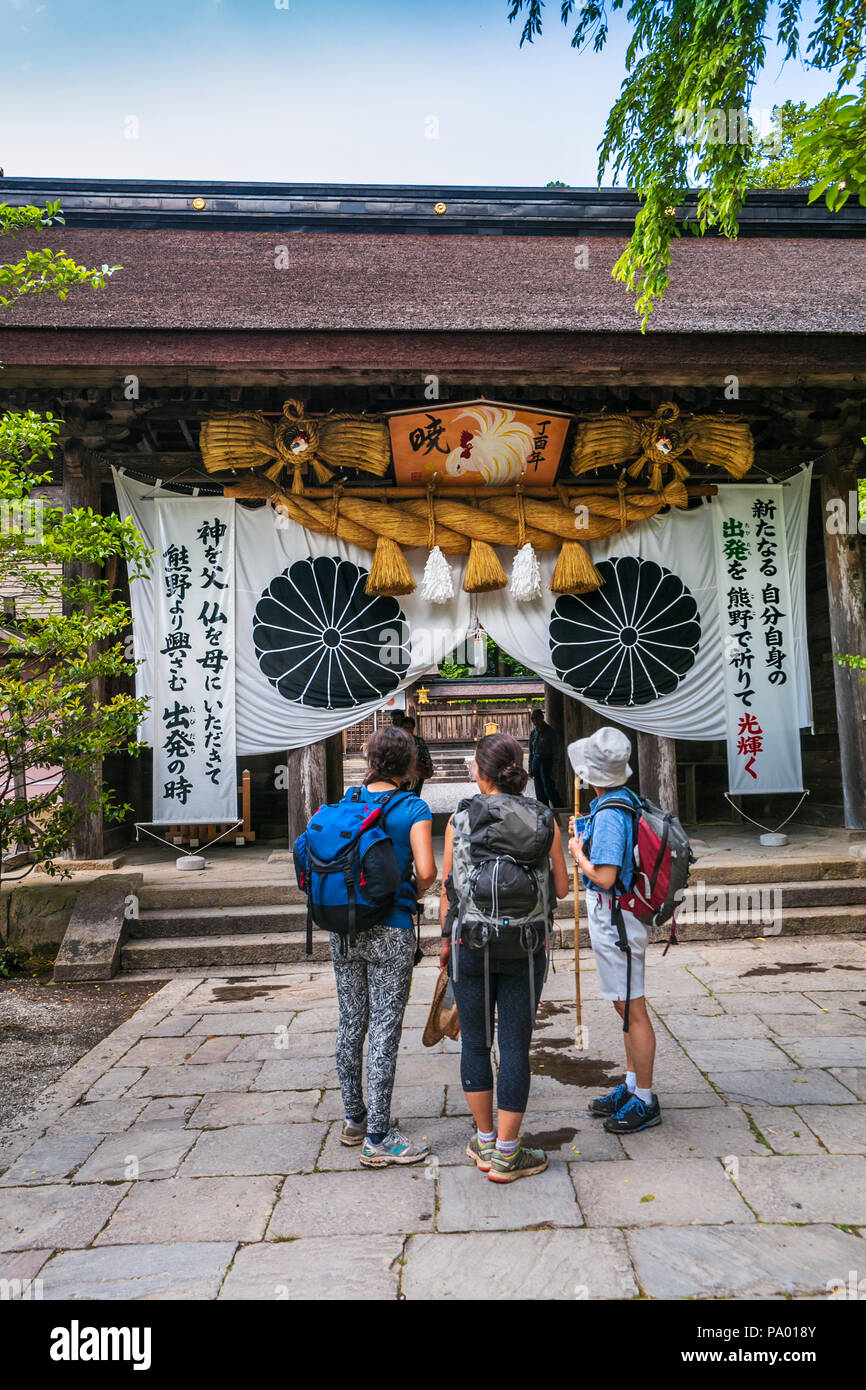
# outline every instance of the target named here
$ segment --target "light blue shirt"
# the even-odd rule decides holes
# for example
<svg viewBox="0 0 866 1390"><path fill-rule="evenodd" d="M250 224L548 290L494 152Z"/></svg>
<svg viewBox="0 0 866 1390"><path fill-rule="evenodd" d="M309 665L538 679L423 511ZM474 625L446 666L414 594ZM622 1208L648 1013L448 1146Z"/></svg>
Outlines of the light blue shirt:
<svg viewBox="0 0 866 1390"><path fill-rule="evenodd" d="M629 814L616 808L604 809L605 799L634 800L633 794L625 786L606 790L590 804L590 838L588 847L584 844L584 852L593 866L610 865L618 866L618 876L626 892L631 888L635 874L633 855L634 847L634 820ZM582 875L585 886L592 889L598 887Z"/></svg>

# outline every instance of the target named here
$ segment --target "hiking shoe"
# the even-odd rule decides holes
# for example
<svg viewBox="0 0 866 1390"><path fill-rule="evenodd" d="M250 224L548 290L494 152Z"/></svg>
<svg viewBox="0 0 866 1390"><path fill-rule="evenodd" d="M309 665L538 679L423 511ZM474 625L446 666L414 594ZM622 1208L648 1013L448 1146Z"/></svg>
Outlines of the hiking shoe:
<svg viewBox="0 0 866 1390"><path fill-rule="evenodd" d="M392 1125L382 1142L375 1145L367 1135L364 1141L360 1162L362 1166L372 1167L387 1166L402 1164L412 1164L424 1161L430 1154L429 1145L415 1145L403 1135Z"/></svg>
<svg viewBox="0 0 866 1390"><path fill-rule="evenodd" d="M607 1118L614 1115L625 1105L632 1093L624 1082L607 1095L592 1101L588 1107L589 1113L594 1116Z"/></svg>
<svg viewBox="0 0 866 1390"><path fill-rule="evenodd" d="M608 1133L619 1134L631 1134L662 1123L662 1118L658 1099L654 1093L652 1102L648 1105L635 1095L631 1095L621 1109L604 1121L604 1128Z"/></svg>
<svg viewBox="0 0 866 1390"><path fill-rule="evenodd" d="M356 1146L362 1143L366 1135L367 1129L367 1117L366 1111L358 1124L347 1118L344 1121L339 1138L341 1144L348 1146Z"/></svg>
<svg viewBox="0 0 866 1390"><path fill-rule="evenodd" d="M548 1156L543 1150L526 1148L521 1143L513 1155L507 1156L494 1147L488 1179L495 1182L507 1183L526 1176L531 1176L547 1169L549 1162Z"/></svg>
<svg viewBox="0 0 866 1390"><path fill-rule="evenodd" d="M467 1155L473 1160L480 1171L486 1173L490 1171L492 1158L495 1150L495 1140L483 1143L476 1132L469 1143L466 1150Z"/></svg>

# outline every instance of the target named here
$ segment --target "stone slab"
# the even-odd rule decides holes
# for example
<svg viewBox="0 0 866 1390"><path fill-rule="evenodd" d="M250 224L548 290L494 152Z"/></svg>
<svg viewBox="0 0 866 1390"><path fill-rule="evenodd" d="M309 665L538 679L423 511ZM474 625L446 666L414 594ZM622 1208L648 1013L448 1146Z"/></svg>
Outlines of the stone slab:
<svg viewBox="0 0 866 1390"><path fill-rule="evenodd" d="M415 1235L408 1242L401 1289L407 1300L478 1300L480 1288L484 1298L495 1301L633 1299L638 1293L623 1235L616 1230L562 1229L538 1231L503 1231L486 1233Z"/></svg>
<svg viewBox="0 0 866 1390"><path fill-rule="evenodd" d="M813 1038L803 1038L786 1044L786 1048L799 1066L827 1068L832 1067L855 1067L866 1061L866 1043L861 1036L825 1036Z"/></svg>
<svg viewBox="0 0 866 1390"><path fill-rule="evenodd" d="M175 1065L187 1061L199 1048L202 1040L198 1037L193 1038L186 1036L168 1036L144 1039L133 1046L123 1059L123 1065L147 1068L163 1065Z"/></svg>
<svg viewBox="0 0 866 1390"><path fill-rule="evenodd" d="M67 1110L51 1131L64 1134L111 1133L123 1131L136 1120L146 1104L142 1099L108 1100L78 1104Z"/></svg>
<svg viewBox="0 0 866 1390"><path fill-rule="evenodd" d="M710 1074L710 1079L730 1102L749 1105L761 1104L785 1106L816 1103L843 1104L851 1103L854 1098L835 1078L824 1071L816 1069L780 1070L765 1073L755 1070L717 1071Z"/></svg>
<svg viewBox="0 0 866 1390"><path fill-rule="evenodd" d="M775 1013L785 1014L796 1013L818 1016L822 1011L817 1004L803 993L796 990L789 993L763 994L759 992L743 990L734 992L715 990L715 998L727 1013L734 1016L744 1015L758 1015L762 1018Z"/></svg>
<svg viewBox="0 0 866 1390"><path fill-rule="evenodd" d="M310 1090L318 1091L338 1086L336 1066L332 1058L279 1059L279 1054L274 1051L270 1054L273 1059L264 1061L251 1089L257 1091Z"/></svg>
<svg viewBox="0 0 866 1390"><path fill-rule="evenodd" d="M197 1133L174 1125L163 1127L153 1124L136 1124L122 1134L106 1138L73 1178L76 1183L155 1180L174 1176L181 1162L198 1137Z"/></svg>
<svg viewBox="0 0 866 1390"><path fill-rule="evenodd" d="M295 1015L294 1011L242 1011L238 1010L219 1013L205 1013L195 1024L192 1030L195 1036L216 1036L224 1034L237 1035L244 1037L276 1035L279 1031L287 1031Z"/></svg>
<svg viewBox="0 0 866 1390"><path fill-rule="evenodd" d="M824 1152L815 1136L793 1107L748 1105L745 1109L751 1116L772 1151L778 1154L807 1154ZM834 1111L839 1108L840 1113L846 1113L849 1107L834 1107Z"/></svg>
<svg viewBox="0 0 866 1390"><path fill-rule="evenodd" d="M121 1065L115 1065L101 1075L88 1090L84 1098L88 1102L118 1099L125 1095L144 1074L144 1068Z"/></svg>
<svg viewBox="0 0 866 1390"><path fill-rule="evenodd" d="M719 1227L671 1227L628 1231L627 1240L641 1286L650 1298L728 1298L741 1299L805 1295L826 1291L828 1284L846 1276L849 1269L861 1267L862 1240L823 1224L804 1227L754 1225Z"/></svg>
<svg viewBox="0 0 866 1390"><path fill-rule="evenodd" d="M267 1240L293 1239L300 1236L341 1236L403 1234L433 1229L436 1205L436 1166L418 1165L412 1168L379 1171L360 1169L350 1172L324 1172L290 1177L286 1181L268 1227Z"/></svg>
<svg viewBox="0 0 866 1390"><path fill-rule="evenodd" d="M275 1301L311 1300L316 1301L397 1300L403 1238L397 1235L381 1236L314 1238L247 1246L239 1251L219 1295L220 1299Z"/></svg>
<svg viewBox="0 0 866 1390"><path fill-rule="evenodd" d="M168 1244L205 1241L216 1242L229 1241L254 1242L262 1239L277 1194L278 1180L273 1177L178 1178L134 1184L105 1229L98 1237L96 1245ZM121 1194L120 1188L83 1187L72 1191L76 1196L102 1191ZM87 1244L86 1240L58 1240L53 1243L58 1246Z"/></svg>
<svg viewBox="0 0 866 1390"><path fill-rule="evenodd" d="M769 1151L755 1136L742 1109L736 1105L715 1109L667 1109L663 1115L663 1123L658 1127L629 1136L622 1136L622 1146L631 1159L691 1158L724 1158L735 1155L766 1155Z"/></svg>
<svg viewBox="0 0 866 1390"><path fill-rule="evenodd" d="M195 1014L172 1013L144 1033L144 1037L182 1036L189 1032L198 1021L199 1015Z"/></svg>
<svg viewBox="0 0 866 1390"><path fill-rule="evenodd" d="M40 1185L61 1180L74 1173L101 1141L102 1136L98 1133L74 1133L70 1134L56 1134L44 1137L18 1158L0 1180L0 1187L26 1185Z"/></svg>
<svg viewBox="0 0 866 1390"><path fill-rule="evenodd" d="M262 1060L293 1060L308 1061L314 1059L327 1059L333 1061L335 1054L335 1035L331 1033L309 1033L296 1036L280 1035L286 1039L278 1048L272 1045L272 1035L267 1032L244 1035L236 1044L228 1060L233 1061Z"/></svg>
<svg viewBox="0 0 866 1390"><path fill-rule="evenodd" d="M830 1153L841 1154L866 1154L866 1104L845 1106L798 1106L798 1113Z"/></svg>
<svg viewBox="0 0 866 1390"><path fill-rule="evenodd" d="M830 1068L831 1075L848 1091L853 1092L860 1100L866 1100L866 1066L859 1067Z"/></svg>
<svg viewBox="0 0 866 1390"><path fill-rule="evenodd" d="M712 1073L723 1071L742 1071L757 1070L763 1072L791 1067L791 1058L771 1040L762 1038L743 1039L738 1040L690 1041L685 1044L686 1051L698 1068L703 1072ZM660 1075L663 1075L663 1067L659 1067Z"/></svg>
<svg viewBox="0 0 866 1390"><path fill-rule="evenodd" d="M190 1066L196 1066L213 1063L220 1063L230 1060L235 1060L234 1054L238 1046L242 1041L240 1035L221 1035L205 1038L189 1058ZM199 1041L190 1034L190 1041Z"/></svg>
<svg viewBox="0 0 866 1390"><path fill-rule="evenodd" d="M172 1127L181 1129L188 1123L200 1100L199 1096L171 1096L155 1098L147 1102L139 1117L136 1127L153 1126L160 1128Z"/></svg>
<svg viewBox="0 0 866 1390"><path fill-rule="evenodd" d="M308 1125L262 1123L251 1125L238 1125L204 1132L183 1165L182 1176L188 1178L201 1176L287 1174L312 1171L325 1136L324 1126L312 1123Z"/></svg>
<svg viewBox="0 0 866 1390"><path fill-rule="evenodd" d="M181 1242L169 1245L139 1245L107 1246L85 1250L67 1251L56 1256L45 1268L43 1276L45 1300L188 1300L215 1299L236 1248L235 1242Z"/></svg>
<svg viewBox="0 0 866 1390"><path fill-rule="evenodd" d="M826 1156L750 1158L740 1159L737 1186L760 1222L827 1222L836 1225L866 1225L866 1158L851 1155Z"/></svg>
<svg viewBox="0 0 866 1390"><path fill-rule="evenodd" d="M866 1016L835 1010L832 1012L818 1015L786 1014L771 1015L766 1020L783 1046L789 1041L815 1038L857 1036L861 1037L861 1046L866 1052Z"/></svg>
<svg viewBox="0 0 866 1390"><path fill-rule="evenodd" d="M198 1066L155 1066L148 1069L131 1089L131 1095L150 1097L203 1094L210 1091L247 1091L253 1083L261 1067L260 1063L215 1063Z"/></svg>
<svg viewBox="0 0 866 1390"><path fill-rule="evenodd" d="M545 1226L562 1227L577 1227L585 1224L565 1165L555 1164L540 1174L508 1184L499 1184L491 1181L475 1167L443 1167L439 1176L439 1210L437 1229L442 1232L512 1230Z"/></svg>
<svg viewBox="0 0 866 1390"><path fill-rule="evenodd" d="M54 966L54 981L109 980L119 969L121 947L126 926L125 907L128 896L137 894L143 878L141 873L121 874L115 872L102 875L82 887L77 896Z"/></svg>
<svg viewBox="0 0 866 1390"><path fill-rule="evenodd" d="M748 1223L753 1219L746 1205L717 1160L700 1158L668 1159L639 1158L625 1164L604 1162L569 1165L580 1205L589 1226L628 1226ZM770 1159L748 1159L753 1164L769 1163Z"/></svg>
<svg viewBox="0 0 866 1390"><path fill-rule="evenodd" d="M317 1092L247 1092L217 1092L205 1094L190 1116L190 1125L197 1129L210 1130L239 1125L306 1123L312 1120L318 1100Z"/></svg>
<svg viewBox="0 0 866 1390"><path fill-rule="evenodd" d="M41 1269L52 1254L51 1249L46 1250L30 1250L13 1253L0 1253L0 1301L14 1301L22 1297L31 1300L42 1297L42 1287L34 1282Z"/></svg>
<svg viewBox="0 0 866 1390"><path fill-rule="evenodd" d="M127 1185L69 1187L68 1183L36 1187L22 1187L6 1191L0 1204L0 1251L88 1246L127 1193Z"/></svg>
<svg viewBox="0 0 866 1390"><path fill-rule="evenodd" d="M689 1043L731 1039L740 1040L766 1038L769 1034L768 1023L756 1015L744 1014L733 1015L723 1014L704 1015L669 1011L664 1017L665 1024L685 1047L689 1054L694 1055Z"/></svg>

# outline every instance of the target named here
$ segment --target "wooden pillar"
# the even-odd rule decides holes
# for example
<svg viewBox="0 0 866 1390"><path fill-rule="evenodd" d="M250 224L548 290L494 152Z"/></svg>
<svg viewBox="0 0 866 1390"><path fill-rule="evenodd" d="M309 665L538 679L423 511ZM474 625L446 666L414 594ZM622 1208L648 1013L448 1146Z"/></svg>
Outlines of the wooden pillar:
<svg viewBox="0 0 866 1390"><path fill-rule="evenodd" d="M663 809L678 815L676 752L675 739L639 732L637 738L640 794Z"/></svg>
<svg viewBox="0 0 866 1390"><path fill-rule="evenodd" d="M287 752L288 778L288 836L290 849L297 837L302 833L311 817L328 798L327 773L327 739Z"/></svg>
<svg viewBox="0 0 866 1390"><path fill-rule="evenodd" d="M102 789L102 762L98 759L87 774L67 775L64 784L64 800L80 809L69 847L69 857L78 860L100 858L104 852L104 816L101 808L86 809ZM73 441L64 446L63 501L64 511L87 506L97 513L101 512L100 484L94 459L88 450ZM73 561L63 563L64 578L70 580L80 577L86 579L99 577L101 572L98 566ZM96 678L90 684L90 698L95 706L104 703L104 678ZM64 613L69 614L71 606L64 600Z"/></svg>
<svg viewBox="0 0 866 1390"><path fill-rule="evenodd" d="M849 494L857 495L857 469L852 465L828 467L822 479L822 513L832 653L866 654L866 596L862 548L859 534L828 530L828 504L841 498L847 516ZM866 829L866 688L861 679L862 672L834 663L834 678L841 765L842 793L845 827L852 829Z"/></svg>
<svg viewBox="0 0 866 1390"><path fill-rule="evenodd" d="M332 803L340 800L343 796L345 787L344 778L344 742L345 736L342 731L331 736L324 741L326 753L326 776L327 800Z"/></svg>

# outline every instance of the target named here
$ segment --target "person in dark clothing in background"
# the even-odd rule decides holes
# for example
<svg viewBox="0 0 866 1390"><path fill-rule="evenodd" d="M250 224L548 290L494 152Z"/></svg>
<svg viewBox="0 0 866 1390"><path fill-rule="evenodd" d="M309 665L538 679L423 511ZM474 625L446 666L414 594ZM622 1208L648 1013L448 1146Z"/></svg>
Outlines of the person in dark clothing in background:
<svg viewBox="0 0 866 1390"><path fill-rule="evenodd" d="M420 796L426 779L434 776L434 770L428 745L425 740L416 733L416 722L413 717L409 716L402 720L401 728L411 736L414 740L416 754L415 761L415 779L410 785L410 789L415 795Z"/></svg>
<svg viewBox="0 0 866 1390"><path fill-rule="evenodd" d="M537 800L555 809L564 804L560 796L555 780L555 768L561 754L561 746L560 741L553 727L545 720L543 711L536 706L531 715L533 726L529 742L529 773L534 781Z"/></svg>

